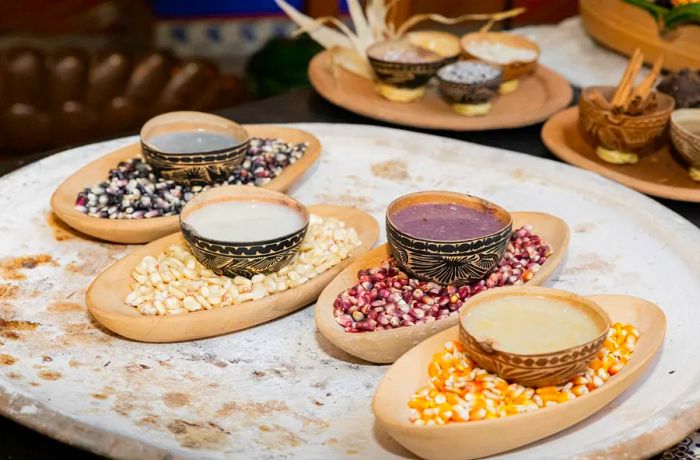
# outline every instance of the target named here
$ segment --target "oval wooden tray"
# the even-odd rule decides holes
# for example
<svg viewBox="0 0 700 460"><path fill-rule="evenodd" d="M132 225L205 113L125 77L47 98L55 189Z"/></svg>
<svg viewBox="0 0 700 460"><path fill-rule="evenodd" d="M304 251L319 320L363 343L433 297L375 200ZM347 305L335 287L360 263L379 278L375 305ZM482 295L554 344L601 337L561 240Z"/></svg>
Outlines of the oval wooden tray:
<svg viewBox="0 0 700 460"><path fill-rule="evenodd" d="M619 374L614 376L600 388L574 400L533 412L496 419L451 424L443 426L415 426L408 421L409 411L407 404L414 391L428 383L427 367L434 354L449 340L458 340L458 325L424 341L400 358L387 372L378 386L372 405L378 424L402 445L422 458L448 460L464 460L492 455L519 447L558 432L592 415L618 396L639 378L661 346L666 331L666 318L662 310L655 304L632 296L610 295L597 295L589 297L600 305L610 316L613 321L633 324L640 331L640 338L632 358Z"/></svg>
<svg viewBox="0 0 700 460"><path fill-rule="evenodd" d="M418 101L410 103L391 102L381 97L375 90L373 82L356 75L339 67L335 72L331 67L330 53L325 51L316 55L309 64L308 74L313 87L326 99L334 104L356 113L375 119L412 127L460 131L472 131L521 127L541 122L568 105L572 98L572 89L566 80L558 74L542 65L538 65L534 74L523 78L518 89L513 93L498 97L494 102L491 113L482 117L466 117L455 113L439 93L438 88L434 85L430 86L425 96Z"/></svg>
<svg viewBox="0 0 700 460"><path fill-rule="evenodd" d="M647 11L621 0L580 0L580 12L584 28L591 37L608 47L629 56L633 53L636 48L640 48L647 62L652 63L660 54L664 54L664 69L679 70L686 67L695 68L700 67L700 55L698 48L700 41L700 25L689 25L681 26L663 38L659 35L659 28L654 19Z"/></svg>
<svg viewBox="0 0 700 460"><path fill-rule="evenodd" d="M603 161L595 154L595 146L590 144L579 129L578 118L578 107L571 107L555 115L546 122L541 133L542 140L550 151L560 159L576 166L595 172L615 181L649 195L683 201L700 202L700 184L690 179L686 165L674 157L670 144L651 154L641 157L638 163L633 165L615 165Z"/></svg>
<svg viewBox="0 0 700 460"><path fill-rule="evenodd" d="M347 352L364 360L376 363L392 363L409 349L428 337L458 324L457 315L433 322L408 327L360 333L348 333L336 322L333 312L333 303L338 294L356 284L359 270L378 266L389 257L388 245L384 244L359 258L342 271L322 292L315 307L315 318L318 329L331 343ZM530 223L534 228L534 232L542 237L553 248L553 254L526 285L540 285L550 276L563 259L569 241L569 228L563 220L545 213L529 212L513 212L513 227L517 228Z"/></svg>
<svg viewBox="0 0 700 460"><path fill-rule="evenodd" d="M234 306L171 316L149 316L140 314L136 309L125 304L124 300L130 291L129 286L132 282L131 273L134 267L146 255L158 256L167 246L178 243L186 244L180 232L159 239L137 249L122 259L114 263L97 276L86 292L86 301L90 314L105 327L122 336L144 342L171 342L191 340L219 335L254 326L287 314L313 302L327 283L335 277L345 267L372 247L379 236L379 225L372 216L355 208L326 205L309 206L310 213L325 217L336 217L355 229L363 245L353 250L349 258L301 286L254 301L244 302Z"/></svg>
<svg viewBox="0 0 700 460"><path fill-rule="evenodd" d="M137 142L110 153L86 165L69 177L56 189L51 199L51 208L58 217L71 227L90 236L111 242L132 244L148 242L177 231L179 227L178 216L172 216L143 219L106 219L89 216L75 210L75 201L78 193L85 188L106 180L109 170L115 168L119 162L141 156L141 146ZM309 142L309 146L303 156L293 164L285 168L282 173L263 187L272 191L286 192L319 158L321 151L321 145L318 139L310 133L297 129L265 124L261 125L244 125L251 137L268 138L278 138L289 143Z"/></svg>

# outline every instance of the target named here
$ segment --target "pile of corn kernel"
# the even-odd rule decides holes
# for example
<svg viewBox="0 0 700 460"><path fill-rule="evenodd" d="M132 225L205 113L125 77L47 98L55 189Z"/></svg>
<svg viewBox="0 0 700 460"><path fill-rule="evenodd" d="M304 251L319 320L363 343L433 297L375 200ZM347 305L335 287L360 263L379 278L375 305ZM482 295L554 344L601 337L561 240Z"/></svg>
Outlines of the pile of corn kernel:
<svg viewBox="0 0 700 460"><path fill-rule="evenodd" d="M355 230L336 218L322 218L312 214L305 238L291 262L278 271L269 275L258 274L250 278L239 276L232 278L217 275L198 262L187 246L180 244L172 245L157 257L146 256L136 265L131 275L135 282L131 286L131 291L125 299L126 303L145 315L171 315L230 306L265 297L303 284L346 259L354 248L361 243Z"/></svg>
<svg viewBox="0 0 700 460"><path fill-rule="evenodd" d="M462 422L496 418L532 411L572 400L602 386L612 376L620 372L632 355L639 336L638 332L633 326L616 323L611 326L608 337L596 358L592 361L587 370L564 385L533 388L511 383L478 367L464 352L461 344L457 341L446 342L441 352L435 354L428 368L430 383L416 392L408 403L410 410L409 420L416 425L441 425L454 422Z"/></svg>

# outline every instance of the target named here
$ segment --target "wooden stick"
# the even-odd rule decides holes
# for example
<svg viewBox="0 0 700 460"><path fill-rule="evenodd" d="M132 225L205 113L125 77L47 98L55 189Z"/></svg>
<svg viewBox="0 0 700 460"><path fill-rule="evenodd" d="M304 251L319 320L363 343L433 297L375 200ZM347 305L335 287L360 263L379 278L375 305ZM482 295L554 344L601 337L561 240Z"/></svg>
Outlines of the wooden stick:
<svg viewBox="0 0 700 460"><path fill-rule="evenodd" d="M659 55L654 62L651 70L640 85L633 91L629 106L625 108L625 111L630 111L637 114L643 112L648 103L650 94L653 90L654 85L661 71L664 59L664 55Z"/></svg>
<svg viewBox="0 0 700 460"><path fill-rule="evenodd" d="M643 61L643 57L640 49L638 47L633 54L633 55L618 86L611 103L614 108L623 107L627 99L629 98L635 78L641 67Z"/></svg>

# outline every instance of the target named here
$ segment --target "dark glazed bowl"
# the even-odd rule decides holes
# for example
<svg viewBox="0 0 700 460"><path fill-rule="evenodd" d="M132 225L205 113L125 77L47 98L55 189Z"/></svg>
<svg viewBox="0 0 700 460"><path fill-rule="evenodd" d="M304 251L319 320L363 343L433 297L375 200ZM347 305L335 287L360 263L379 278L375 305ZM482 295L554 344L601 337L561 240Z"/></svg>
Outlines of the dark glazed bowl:
<svg viewBox="0 0 700 460"><path fill-rule="evenodd" d="M499 72L497 77L479 82L471 83L459 82L442 78L440 74L442 73L443 69L448 69L452 66L463 65L457 62L441 68L437 75L440 91L449 99L453 102L461 104L479 104L488 102L494 98L497 94L502 81L502 72ZM499 67L484 63L485 64L495 68L500 69ZM460 61L464 63L469 61Z"/></svg>
<svg viewBox="0 0 700 460"><path fill-rule="evenodd" d="M483 292L464 303L459 313L460 321L459 334L466 353L481 367L509 381L532 387L539 387L562 384L584 371L595 357L607 338L611 322L607 313L591 300L562 290L538 287L510 286ZM600 334L588 342L575 346L552 352L539 354L520 354L499 350L498 345L483 337L476 337L469 333L465 324L465 319L476 306L482 306L497 298L517 297L525 303L532 297L548 298L568 304L588 314L597 324Z"/></svg>
<svg viewBox="0 0 700 460"><path fill-rule="evenodd" d="M151 165L157 175L184 185L203 185L224 181L243 160L250 141L250 137L245 129L233 121L217 116L200 112L188 111L163 113L151 119L143 125L140 136L144 159ZM229 136L240 142L229 148L201 152L185 153L177 153L160 151L148 141L154 136L161 134L197 130L203 130L207 132Z"/></svg>
<svg viewBox="0 0 700 460"><path fill-rule="evenodd" d="M239 185L213 188L198 194L187 203L180 215L181 231L193 254L200 262L216 274L232 277L239 275L249 278L257 274L270 274L280 269L290 262L305 237L310 218L308 210L299 202L281 193L269 191L261 188ZM222 241L205 238L199 235L195 229L187 223L187 217L198 209L213 204L228 201L253 201L280 204L291 208L301 214L305 222L302 228L290 234L267 240L250 242Z"/></svg>
<svg viewBox="0 0 700 460"><path fill-rule="evenodd" d="M461 193L442 191L423 191L402 196L390 203L386 212L386 230L390 253L407 273L416 278L444 285L462 285L482 279L502 259L512 232L512 217L505 209L486 200ZM399 211L409 206L419 204L457 204L497 216L503 223L503 227L497 231L488 235L463 240L449 241L441 241L416 238L409 235L397 228L392 221L392 217Z"/></svg>
<svg viewBox="0 0 700 460"><path fill-rule="evenodd" d="M614 113L610 110L604 110L591 101L591 93L597 89L607 100L611 100L615 90L613 86L586 87L582 92L579 101L579 122L582 130L593 141L594 145L601 146L608 149L626 152L645 153L656 150L665 139L670 117L675 105L674 98L656 91L658 106L656 110L650 113L634 116Z"/></svg>
<svg viewBox="0 0 700 460"><path fill-rule="evenodd" d="M367 51L368 58L377 77L381 82L397 88L415 89L426 85L446 60L438 54L403 41L389 41L375 44L369 47ZM384 58L391 51L413 53L419 56L415 59L402 61Z"/></svg>

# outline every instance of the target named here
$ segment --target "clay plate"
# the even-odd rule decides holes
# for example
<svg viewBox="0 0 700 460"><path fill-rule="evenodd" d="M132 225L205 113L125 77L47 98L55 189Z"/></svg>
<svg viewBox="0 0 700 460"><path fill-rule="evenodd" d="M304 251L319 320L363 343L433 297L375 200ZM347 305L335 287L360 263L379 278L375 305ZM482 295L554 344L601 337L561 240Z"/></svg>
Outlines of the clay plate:
<svg viewBox="0 0 700 460"><path fill-rule="evenodd" d="M245 302L235 306L171 316L148 316L140 314L136 309L125 304L124 300L130 291L132 269L146 255L158 256L170 244L186 244L180 232L159 239L139 248L107 268L93 281L86 293L86 301L90 314L105 327L122 336L144 342L171 342L191 340L223 334L254 326L292 312L314 301L324 287L345 267L373 246L379 236L379 226L376 220L368 214L355 208L326 205L309 206L310 213L325 217L335 217L356 229L362 244L351 253L349 258L303 285L254 301Z"/></svg>
<svg viewBox="0 0 700 460"><path fill-rule="evenodd" d="M578 107L572 107L558 113L548 120L543 127L541 135L543 141L549 150L560 159L576 166L595 172L615 181L652 196L692 202L700 202L700 184L690 179L686 164L676 157L669 143L655 152L645 155L641 155L638 163L633 165L614 165L599 159L595 152L595 146L589 143L579 129Z"/></svg>
<svg viewBox="0 0 700 460"><path fill-rule="evenodd" d="M132 244L149 242L179 230L178 215L145 219L106 219L88 216L77 211L74 206L77 194L85 188L105 180L109 170L117 166L119 162L141 156L141 145L136 142L99 158L80 169L62 183L53 194L51 200L51 208L58 217L73 228L85 234L107 241ZM284 169L281 174L262 187L273 191L286 192L315 162L321 153L321 144L316 137L305 131L272 125L243 125L251 137L278 138L289 143L309 142L309 146L301 159Z"/></svg>
<svg viewBox="0 0 700 460"><path fill-rule="evenodd" d="M409 411L407 403L415 390L427 384L428 378L427 367L434 353L440 350L444 343L458 338L458 326L434 336L412 349L398 360L387 372L378 386L372 405L378 424L398 442L422 458L448 460L463 460L492 455L525 445L567 428L593 414L618 396L639 378L660 347L666 331L666 318L663 312L657 305L637 297L617 295L599 295L589 297L608 313L613 321L633 324L641 334L635 351L627 365L600 388L572 401L532 412L494 419L437 426L415 426L408 421Z"/></svg>
<svg viewBox="0 0 700 460"><path fill-rule="evenodd" d="M544 121L554 113L568 105L572 97L572 89L565 79L553 71L539 64L534 74L523 77L520 81L520 87L513 93L501 96L494 100L491 112L484 117L468 117L457 114L439 93L437 86L429 84L426 95L420 100L410 103L402 103L392 102L382 98L375 90L374 83L341 68L332 69L329 52L325 51L316 55L310 63L308 71L310 80L315 89L326 99L334 104L364 116L397 124L422 128L461 131L471 131L521 127Z"/></svg>
<svg viewBox="0 0 700 460"><path fill-rule="evenodd" d="M366 254L352 263L344 270L323 290L316 304L315 315L316 324L319 330L331 343L347 352L364 360L376 363L393 363L404 353L423 340L435 334L458 324L458 315L429 323L389 330L359 333L347 333L336 321L333 314L333 303L338 294L357 283L357 272L361 269L375 267L390 257L388 245L384 244ZM553 248L553 254L526 285L533 286L542 284L553 272L563 259L569 241L569 229L564 221L549 214L533 212L512 212L513 228L517 229L523 225L530 224L534 227L534 232L542 237Z"/></svg>

